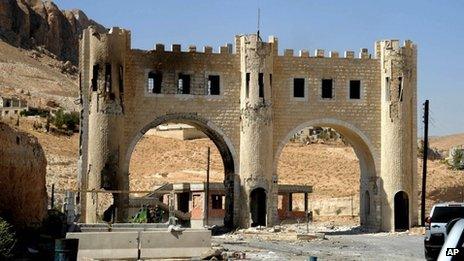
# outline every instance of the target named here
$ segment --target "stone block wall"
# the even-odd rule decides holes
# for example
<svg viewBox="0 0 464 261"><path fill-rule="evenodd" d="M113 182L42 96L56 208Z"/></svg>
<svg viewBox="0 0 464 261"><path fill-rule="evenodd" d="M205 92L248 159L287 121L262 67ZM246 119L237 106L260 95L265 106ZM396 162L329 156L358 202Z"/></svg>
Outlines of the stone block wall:
<svg viewBox="0 0 464 261"><path fill-rule="evenodd" d="M46 214L47 206L46 179L46 160L44 152L37 139L30 135L16 130L3 123L0 122L0 216L19 227L33 226L39 224Z"/></svg>

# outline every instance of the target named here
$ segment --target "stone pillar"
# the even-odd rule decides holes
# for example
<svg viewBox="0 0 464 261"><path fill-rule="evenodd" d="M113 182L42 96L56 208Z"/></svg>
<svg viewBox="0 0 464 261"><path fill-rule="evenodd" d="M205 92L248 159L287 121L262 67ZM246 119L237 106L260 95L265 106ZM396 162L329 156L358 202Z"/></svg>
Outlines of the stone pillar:
<svg viewBox="0 0 464 261"><path fill-rule="evenodd" d="M407 194L409 210L409 226L417 224L417 151L416 95L417 86L416 81L417 53L416 46L409 40L401 47L398 40L377 41L376 48L380 59L381 73L381 102L382 106L381 117L381 185L384 195L382 205L382 220L381 229L385 231L391 231L395 229L395 205L394 200L396 193L403 191Z"/></svg>
<svg viewBox="0 0 464 261"><path fill-rule="evenodd" d="M258 35L253 34L240 36L241 78L241 92L240 107L241 111L240 138L240 178L241 188L239 204L239 227L249 227L252 223L250 212L250 193L257 188L261 188L265 190L266 196L266 225L273 225L278 221L277 208L277 179L272 171L273 118L272 109L272 92L271 85L273 69L273 58L277 53L277 39L271 37L269 43L263 42Z"/></svg>
<svg viewBox="0 0 464 261"><path fill-rule="evenodd" d="M84 31L81 43L81 50L83 54L81 58L82 88L82 99L88 99L82 104L89 107L82 111L89 114L82 118L87 118L88 133L81 134L86 140L81 142L87 145L86 158L81 163L80 169L85 171L82 175L81 189L94 190L106 189L110 190L128 190L128 180L127 173L121 173L119 166L120 157L119 152L119 144L122 118L124 113L124 92L123 79L126 50L130 50L130 32L117 28L112 28L108 34L101 34L90 28ZM86 193L81 195L84 199L82 208L85 209L85 222L92 223L97 222L97 193ZM128 194L114 194L114 202L117 208L117 220L122 220L126 217L124 205L128 202Z"/></svg>

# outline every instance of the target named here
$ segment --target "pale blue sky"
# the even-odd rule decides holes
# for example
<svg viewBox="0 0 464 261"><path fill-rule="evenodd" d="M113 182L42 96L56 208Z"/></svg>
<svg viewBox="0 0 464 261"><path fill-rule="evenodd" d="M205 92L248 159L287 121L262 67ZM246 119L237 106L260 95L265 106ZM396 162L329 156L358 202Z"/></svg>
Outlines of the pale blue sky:
<svg viewBox="0 0 464 261"><path fill-rule="evenodd" d="M427 0L403 1L391 0L387 1L299 0L273 1L255 0L214 1L176 0L165 1L143 0L124 1L110 0L54 0L61 9L80 8L90 17L107 27L118 26L132 30L132 48L151 49L155 43L164 43L167 47L174 43L182 44L184 48L193 43L200 49L205 45L211 45L215 48L226 43L232 43L235 34L256 32L257 8L259 3L261 11L261 31L263 36L274 35L279 38L279 48L308 49L312 52L317 48L342 52L346 50L356 50L365 47L373 54L374 41L387 38L410 39L418 44L418 50L419 135L422 135L422 104L425 99L430 99L431 113L431 135L440 135L464 132L464 15L464 1L431 1Z"/></svg>

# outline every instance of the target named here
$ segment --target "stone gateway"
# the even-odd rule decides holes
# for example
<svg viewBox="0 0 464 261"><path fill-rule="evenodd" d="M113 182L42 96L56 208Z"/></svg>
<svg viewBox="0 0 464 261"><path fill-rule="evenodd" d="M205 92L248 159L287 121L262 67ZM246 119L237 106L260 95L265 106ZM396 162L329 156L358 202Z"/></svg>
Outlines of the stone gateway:
<svg viewBox="0 0 464 261"><path fill-rule="evenodd" d="M167 51L162 43L147 51L132 49L130 31L114 27L105 35L91 28L84 31L80 44L80 87L82 110L79 169L80 190L129 190L129 161L135 145L147 131L161 124L170 123L190 124L203 132L217 145L222 157L225 171L224 177L226 214L224 224L229 227L248 227L254 225L273 225L279 223L277 210L278 194L277 162L284 146L293 135L305 127L331 127L344 136L352 146L360 162L360 219L362 225L386 231L409 228L417 223L416 102L416 47L410 40L401 45L398 40L376 41L374 58L363 48L356 58L354 52L346 51L343 57L336 52L325 55L324 50L317 49L313 56L305 49L295 56L293 50L286 49L283 55L278 55L278 40L273 36L266 42L257 34L235 36L235 45L222 46L217 54L207 45L201 53L192 45L186 50L175 44ZM83 222L96 223L97 204L94 193L82 193L81 200ZM128 194L113 194L119 221L127 219Z"/></svg>

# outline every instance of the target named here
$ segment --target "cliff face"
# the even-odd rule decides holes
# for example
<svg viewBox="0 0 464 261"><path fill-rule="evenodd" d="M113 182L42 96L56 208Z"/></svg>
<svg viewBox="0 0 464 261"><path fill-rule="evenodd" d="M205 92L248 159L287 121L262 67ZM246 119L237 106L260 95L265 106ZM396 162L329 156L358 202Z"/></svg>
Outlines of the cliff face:
<svg viewBox="0 0 464 261"><path fill-rule="evenodd" d="M43 149L36 138L28 134L16 130L3 123L0 123L0 215L11 223L19 227L23 227L41 222L46 213L47 205L46 180L46 167L47 163Z"/></svg>
<svg viewBox="0 0 464 261"><path fill-rule="evenodd" d="M106 30L103 26L90 19L80 10L67 10L61 11L52 1L32 0L0 0L0 38L12 45L17 47L30 48L38 46L43 46L49 51L54 54L60 59L66 61L68 60L75 64L78 64L78 41L83 29L93 26L102 32Z"/></svg>

